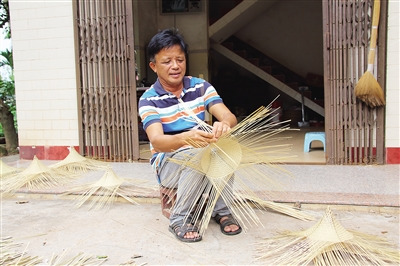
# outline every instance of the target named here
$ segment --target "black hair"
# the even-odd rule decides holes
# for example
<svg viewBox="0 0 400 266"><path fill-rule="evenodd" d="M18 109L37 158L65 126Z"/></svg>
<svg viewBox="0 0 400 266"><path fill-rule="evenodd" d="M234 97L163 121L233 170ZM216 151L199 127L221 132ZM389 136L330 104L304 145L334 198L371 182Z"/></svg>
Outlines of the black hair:
<svg viewBox="0 0 400 266"><path fill-rule="evenodd" d="M174 29L165 29L161 31L160 31L155 35L153 36L148 45L148 52L149 60L153 62L155 62L155 55L165 48L169 48L175 45L179 45L184 53L185 53L185 57L187 58L187 45L184 40L181 34L179 34L178 30Z"/></svg>

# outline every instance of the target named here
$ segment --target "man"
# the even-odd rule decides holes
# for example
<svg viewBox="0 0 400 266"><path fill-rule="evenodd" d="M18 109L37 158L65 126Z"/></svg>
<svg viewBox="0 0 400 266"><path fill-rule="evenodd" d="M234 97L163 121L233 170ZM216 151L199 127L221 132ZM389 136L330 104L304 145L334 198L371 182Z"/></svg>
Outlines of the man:
<svg viewBox="0 0 400 266"><path fill-rule="evenodd" d="M186 69L187 47L182 37L176 30L166 29L156 34L151 40L148 46L148 51L151 69L157 74L158 79L141 97L139 103L139 113L143 122L143 126L150 141L150 146L152 153L151 163L158 177L159 183L164 186L177 188L177 197L175 205L183 206L171 213L169 230L180 240L186 242L196 242L202 239L196 226L186 221L189 210L191 191L179 186L187 178L195 178L189 172L193 173L192 169L183 169L178 165L168 160L168 158L183 158L186 154L197 151L188 145L188 141L207 144L216 142L219 137L237 124L236 117L224 104L212 85L202 79L185 76ZM217 201L212 216L220 224L222 233L229 235L239 234L242 229L233 218L221 197ZM206 110L218 120L213 125L212 133L196 129L197 124L189 116L186 108L190 109L196 114L198 118L204 121ZM168 180L174 175L174 181Z"/></svg>

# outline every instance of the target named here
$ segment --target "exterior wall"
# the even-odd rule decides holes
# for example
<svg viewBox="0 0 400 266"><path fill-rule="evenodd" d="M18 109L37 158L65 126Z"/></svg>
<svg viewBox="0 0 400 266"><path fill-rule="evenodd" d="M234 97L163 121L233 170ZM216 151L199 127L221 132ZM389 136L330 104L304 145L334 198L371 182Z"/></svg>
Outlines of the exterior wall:
<svg viewBox="0 0 400 266"><path fill-rule="evenodd" d="M399 58L400 58L399 44L400 34L399 20L400 14L400 1L389 1L388 6L388 17L387 50L387 60L386 93L386 126L385 131L386 153L386 159L387 163L393 163L400 164L400 111L399 107L400 103L400 84L399 80L400 66Z"/></svg>
<svg viewBox="0 0 400 266"><path fill-rule="evenodd" d="M9 1L10 7L14 64L20 155L21 159L32 159L35 154L40 159L63 159L68 153L66 147L79 145L75 55L73 23L73 12L72 1L55 2L51 1Z"/></svg>

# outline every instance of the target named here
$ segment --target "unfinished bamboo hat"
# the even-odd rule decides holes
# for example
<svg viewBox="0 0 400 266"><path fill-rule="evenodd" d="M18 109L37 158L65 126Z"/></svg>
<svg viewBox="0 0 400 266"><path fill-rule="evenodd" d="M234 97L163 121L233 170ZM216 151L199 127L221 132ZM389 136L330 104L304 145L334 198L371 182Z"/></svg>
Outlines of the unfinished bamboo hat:
<svg viewBox="0 0 400 266"><path fill-rule="evenodd" d="M4 161L0 159L0 178L4 178L16 173L22 171L22 170L18 168L12 167L3 162Z"/></svg>
<svg viewBox="0 0 400 266"><path fill-rule="evenodd" d="M310 215L302 215L301 211L293 208L287 208L265 201L268 197L267 193L276 185L282 187L281 180L291 174L276 165L272 165L274 158L284 158L283 154L287 154L290 149L290 144L272 144L285 139L275 135L289 129L289 121L276 121L270 105L260 107L230 130L223 135L215 142L204 147L204 143L198 143L194 140L188 140L187 144L195 148L185 155L168 158L168 161L181 165L180 170L176 171L175 175L180 174L185 169L185 180L180 185L190 192L191 197L182 197L178 203L173 208L172 212L178 212L188 204L195 215L186 215L190 222L198 224L200 234L204 233L207 227L216 203L219 197L223 199L233 216L245 231L248 224L263 225L253 207L264 210L271 208L300 219L313 219ZM212 133L212 127L196 117L192 110L186 107L186 103L179 99L185 111L193 122L197 122L197 128ZM167 180L176 180L173 173ZM256 203L250 205L249 200ZM201 199L192 201L193 198ZM207 200L203 199L205 194Z"/></svg>
<svg viewBox="0 0 400 266"><path fill-rule="evenodd" d="M138 204L138 202L133 198L138 195L145 195L155 191L155 186L148 183L148 180L132 179L118 176L112 169L111 167L108 167L102 177L96 181L82 185L78 185L64 193L64 195L75 195L76 207L81 207L83 204L88 203L89 208L99 209L105 207L109 207L119 198L134 204Z"/></svg>
<svg viewBox="0 0 400 266"><path fill-rule="evenodd" d="M400 263L400 252L394 248L394 245L379 237L345 229L336 219L328 206L323 217L313 226L307 230L296 232L285 232L275 237L264 239L264 241L257 244L258 259L266 260L270 265L307 265L312 262L315 265L384 265L390 263Z"/></svg>
<svg viewBox="0 0 400 266"><path fill-rule="evenodd" d="M49 167L39 160L35 154L33 159L28 167L22 171L15 174L11 177L7 179L6 183L4 184L5 192L13 192L21 188L34 189L38 189L49 188L59 186L67 183L76 178L76 176L72 174L61 169L54 169Z"/></svg>
<svg viewBox="0 0 400 266"><path fill-rule="evenodd" d="M221 178L228 176L234 173L234 172L240 164L242 156L242 151L240 146L236 139L232 137L228 138L223 138L216 143L211 144L204 149L201 156L201 163L202 172L206 173L207 176L214 179Z"/></svg>
<svg viewBox="0 0 400 266"><path fill-rule="evenodd" d="M70 147L69 148L69 154L61 161L57 163L50 166L52 168L65 169L63 170L69 171L74 173L78 173L85 172L89 170L93 170L106 169L108 165L104 162L85 157L79 154L73 146L72 146Z"/></svg>

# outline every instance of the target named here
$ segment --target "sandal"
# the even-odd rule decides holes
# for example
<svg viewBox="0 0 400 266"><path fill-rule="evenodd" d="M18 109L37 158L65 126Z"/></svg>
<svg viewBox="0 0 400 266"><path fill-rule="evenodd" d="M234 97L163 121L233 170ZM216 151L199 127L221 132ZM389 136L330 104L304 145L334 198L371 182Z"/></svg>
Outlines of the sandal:
<svg viewBox="0 0 400 266"><path fill-rule="evenodd" d="M242 229L238 223L236 221L231 214L227 215L221 216L217 214L214 218L217 223L220 224L220 228L222 233L226 235L236 235L240 233L241 233ZM224 230L226 226L230 226L228 225L236 225L240 228L238 230L234 231L230 231L228 232ZM225 217L229 217L226 219L220 223L220 220Z"/></svg>
<svg viewBox="0 0 400 266"><path fill-rule="evenodd" d="M198 228L195 226L191 224L184 224L182 225L173 225L175 226L170 225L169 227L169 231L175 235L178 240L185 242L197 242L202 240L202 236L199 235L198 237L194 238L186 238L184 237L186 233L191 232L199 232Z"/></svg>

